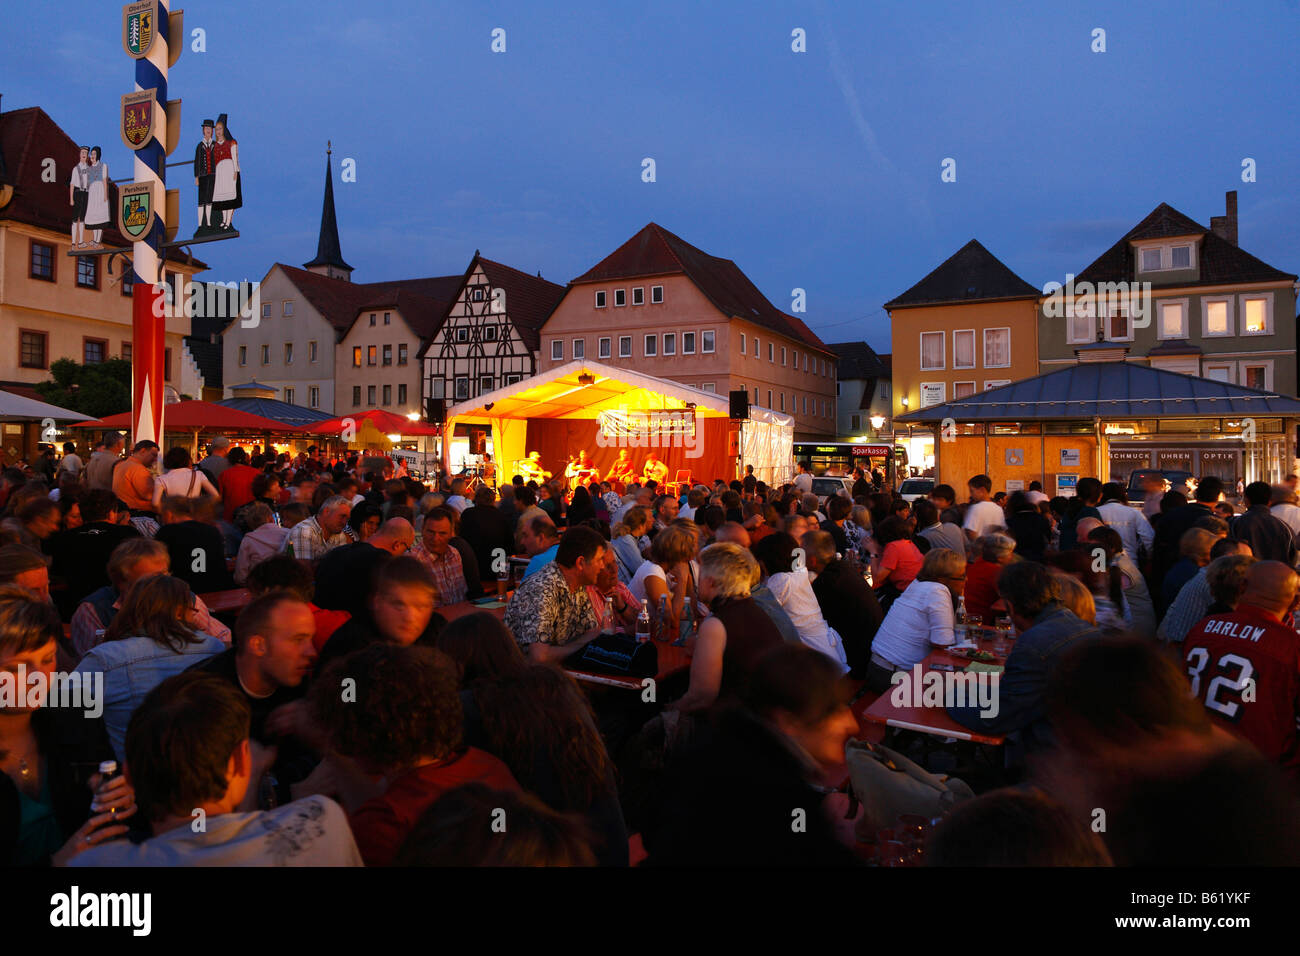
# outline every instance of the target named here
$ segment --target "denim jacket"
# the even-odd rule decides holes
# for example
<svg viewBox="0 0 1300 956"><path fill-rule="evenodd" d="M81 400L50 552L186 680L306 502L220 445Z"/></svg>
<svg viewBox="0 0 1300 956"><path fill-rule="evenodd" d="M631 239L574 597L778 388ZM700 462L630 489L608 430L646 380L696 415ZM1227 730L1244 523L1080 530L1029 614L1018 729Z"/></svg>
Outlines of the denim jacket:
<svg viewBox="0 0 1300 956"><path fill-rule="evenodd" d="M1050 742L1050 731L1045 711L1044 693L1050 673L1064 652L1079 639L1100 637L1100 631L1058 604L1054 604L1040 613L1033 623L1015 642L998 686L998 714L988 718L981 717L979 705L948 708L948 713L956 722L969 729L993 735L1021 733L1021 742L1026 750L1036 749Z"/></svg>
<svg viewBox="0 0 1300 956"><path fill-rule="evenodd" d="M145 636L126 638L96 645L82 659L76 668L77 673L103 672L103 718L110 742L119 762L125 764L124 739L130 717L150 690L167 678L177 674L203 659L224 651L227 647L218 638L198 632L197 642L188 644L178 653Z"/></svg>

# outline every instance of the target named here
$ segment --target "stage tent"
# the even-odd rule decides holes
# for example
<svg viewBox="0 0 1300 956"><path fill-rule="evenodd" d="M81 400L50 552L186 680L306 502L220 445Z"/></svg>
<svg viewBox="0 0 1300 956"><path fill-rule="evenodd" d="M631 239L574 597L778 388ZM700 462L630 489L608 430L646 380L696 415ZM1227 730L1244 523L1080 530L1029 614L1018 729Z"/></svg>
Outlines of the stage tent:
<svg viewBox="0 0 1300 956"><path fill-rule="evenodd" d="M577 360L448 408L444 427L443 466L451 470L451 441L459 426L490 428L499 482L508 482L529 452L540 451L544 468L560 476L569 457L584 449L602 474L606 474L624 446L630 450L636 475L640 475L647 454L652 451L669 466L668 479L675 480L681 471L689 471L693 482L737 477L737 448L743 464L753 464L758 477L769 481L787 478L792 468L793 417L752 406L737 447L730 422L727 396L703 391L679 383L587 360ZM693 410L694 428L688 424Z"/></svg>

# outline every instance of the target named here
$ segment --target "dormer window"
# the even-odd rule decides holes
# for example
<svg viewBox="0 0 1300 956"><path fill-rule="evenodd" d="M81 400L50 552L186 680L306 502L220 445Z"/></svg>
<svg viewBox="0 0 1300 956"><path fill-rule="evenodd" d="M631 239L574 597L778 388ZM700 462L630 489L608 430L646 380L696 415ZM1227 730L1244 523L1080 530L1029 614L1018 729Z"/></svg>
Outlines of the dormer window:
<svg viewBox="0 0 1300 956"><path fill-rule="evenodd" d="M1185 270L1196 268L1193 243L1181 242L1172 244L1141 248L1139 257L1140 271L1145 273L1150 272Z"/></svg>

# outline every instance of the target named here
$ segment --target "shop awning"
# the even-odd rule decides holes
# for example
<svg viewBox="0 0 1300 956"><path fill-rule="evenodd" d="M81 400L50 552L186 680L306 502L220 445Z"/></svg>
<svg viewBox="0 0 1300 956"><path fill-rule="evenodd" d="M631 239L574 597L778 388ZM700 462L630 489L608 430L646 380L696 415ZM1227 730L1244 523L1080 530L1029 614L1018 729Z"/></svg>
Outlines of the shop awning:
<svg viewBox="0 0 1300 956"><path fill-rule="evenodd" d="M1081 363L896 417L896 423L931 423L953 418L955 422L1103 419L1180 418L1205 418L1263 416L1300 416L1300 400L1273 391L1245 387L1128 362Z"/></svg>
<svg viewBox="0 0 1300 956"><path fill-rule="evenodd" d="M0 421L11 422L40 422L48 418L60 422L83 422L92 420L90 416L24 396L5 391L0 391Z"/></svg>
<svg viewBox="0 0 1300 956"><path fill-rule="evenodd" d="M209 402L191 400L165 405L164 426L165 430L188 431L262 431L284 433L301 433L302 428ZM130 429L131 413L127 412L96 420L79 422L73 427Z"/></svg>

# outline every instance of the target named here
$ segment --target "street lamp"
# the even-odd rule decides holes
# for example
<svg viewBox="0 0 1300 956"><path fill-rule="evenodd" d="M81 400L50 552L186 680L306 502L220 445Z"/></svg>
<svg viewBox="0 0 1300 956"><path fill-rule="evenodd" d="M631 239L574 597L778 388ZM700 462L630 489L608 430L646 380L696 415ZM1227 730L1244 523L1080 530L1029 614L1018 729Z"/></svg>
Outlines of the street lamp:
<svg viewBox="0 0 1300 956"><path fill-rule="evenodd" d="M874 415L869 419L873 429L878 431L882 428L885 421L884 416L878 415Z"/></svg>

